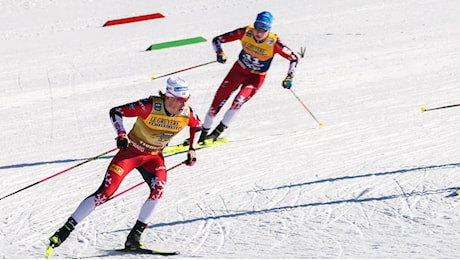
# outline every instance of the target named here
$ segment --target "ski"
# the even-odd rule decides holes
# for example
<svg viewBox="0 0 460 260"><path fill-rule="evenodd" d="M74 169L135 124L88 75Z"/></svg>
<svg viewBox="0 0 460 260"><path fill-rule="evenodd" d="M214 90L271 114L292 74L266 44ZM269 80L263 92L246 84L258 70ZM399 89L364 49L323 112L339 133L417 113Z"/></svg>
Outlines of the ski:
<svg viewBox="0 0 460 260"><path fill-rule="evenodd" d="M54 247L50 246L49 246L45 252L45 258L48 259L50 258L54 250Z"/></svg>
<svg viewBox="0 0 460 260"><path fill-rule="evenodd" d="M124 248L120 249L116 249L115 251L119 252L137 254L145 254L156 255L167 256L174 255L178 255L181 253L178 251L162 251L153 249L137 248L135 249ZM52 254L54 250L54 247L50 246L49 246L45 252L45 257L46 259L50 259Z"/></svg>
<svg viewBox="0 0 460 260"><path fill-rule="evenodd" d="M204 148L216 146L224 144L230 142L230 140L223 138L219 138L215 141L213 141L209 139L204 142L198 143L195 148L195 150L203 149ZM179 144L180 145L169 146L165 148L164 148L163 152L164 154L169 155L186 152L189 148L189 145Z"/></svg>
<svg viewBox="0 0 460 260"><path fill-rule="evenodd" d="M158 255L167 256L174 255L178 255L181 253L178 251L163 251L152 249L140 248L132 249L128 248L125 248L121 249L116 249L116 251L121 252L131 253L136 254L145 254Z"/></svg>
<svg viewBox="0 0 460 260"><path fill-rule="evenodd" d="M447 197L458 197L456 196L460 197L460 189L458 190L457 190L446 196Z"/></svg>

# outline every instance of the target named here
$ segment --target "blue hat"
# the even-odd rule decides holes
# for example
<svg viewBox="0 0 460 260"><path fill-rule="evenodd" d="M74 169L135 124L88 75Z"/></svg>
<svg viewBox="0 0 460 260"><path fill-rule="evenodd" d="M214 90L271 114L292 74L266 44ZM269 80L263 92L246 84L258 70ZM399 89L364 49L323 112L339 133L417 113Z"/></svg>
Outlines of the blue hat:
<svg viewBox="0 0 460 260"><path fill-rule="evenodd" d="M254 23L254 27L258 27L262 28L266 30L270 30L273 22L273 16L270 12L266 11L264 11L258 14Z"/></svg>

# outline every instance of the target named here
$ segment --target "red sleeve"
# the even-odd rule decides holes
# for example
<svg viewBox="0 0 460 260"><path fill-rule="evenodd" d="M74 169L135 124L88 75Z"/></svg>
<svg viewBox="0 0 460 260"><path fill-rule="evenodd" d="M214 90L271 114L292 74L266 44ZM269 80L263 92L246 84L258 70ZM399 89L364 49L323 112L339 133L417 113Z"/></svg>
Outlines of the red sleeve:
<svg viewBox="0 0 460 260"><path fill-rule="evenodd" d="M190 149L193 149L197 143L198 141L200 132L202 128L201 122L197 115L196 115L191 107L189 107L190 109L189 124L188 124L190 131L190 140L189 138Z"/></svg>
<svg viewBox="0 0 460 260"><path fill-rule="evenodd" d="M298 62L299 59L295 52L293 51L287 46L278 38L275 47L275 53L279 53L278 54L292 62Z"/></svg>
<svg viewBox="0 0 460 260"><path fill-rule="evenodd" d="M111 108L109 113L112 124L114 128L118 135L122 134L126 134L126 131L124 127L122 117L140 117L144 118L144 119L148 117L152 109L152 98L146 98L138 101L119 106Z"/></svg>
<svg viewBox="0 0 460 260"><path fill-rule="evenodd" d="M277 39L277 40L274 51L286 59L290 61L290 62L287 74L293 75L295 73L297 65L299 61L299 57L288 47L278 38Z"/></svg>
<svg viewBox="0 0 460 260"><path fill-rule="evenodd" d="M221 44L224 43L239 40L243 37L247 27L242 27L237 29L223 34L215 37L214 39L213 37L212 43L213 47L216 52L222 52L222 49Z"/></svg>

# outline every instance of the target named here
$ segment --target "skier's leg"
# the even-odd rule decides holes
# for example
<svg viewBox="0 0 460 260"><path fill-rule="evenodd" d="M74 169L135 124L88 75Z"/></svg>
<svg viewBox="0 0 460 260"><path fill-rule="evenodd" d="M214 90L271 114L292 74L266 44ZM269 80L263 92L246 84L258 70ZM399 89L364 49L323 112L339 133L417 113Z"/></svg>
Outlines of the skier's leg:
<svg viewBox="0 0 460 260"><path fill-rule="evenodd" d="M132 249L141 248L143 245L140 239L144 230L151 221L154 213L158 206L166 185L167 179L166 169L164 163L164 159L162 155L157 155L152 158L145 164L137 168L145 181L149 186L150 190L150 194L148 198L144 203L140 211L137 222L128 235L125 244L125 248L130 248Z"/></svg>
<svg viewBox="0 0 460 260"><path fill-rule="evenodd" d="M265 75L252 75L245 81L245 85L241 87L239 92L234 99L230 108L225 113L223 118L219 124L212 132L209 137L215 141L222 133L226 128L228 128L233 121L236 117L239 112L240 108L255 95L262 85L265 77Z"/></svg>
<svg viewBox="0 0 460 260"><path fill-rule="evenodd" d="M222 82L217 90L213 100L209 109L205 116L205 119L203 123L203 129L199 141L203 142L213 124L214 119L226 102L231 95L242 83L245 78L240 65L236 62L226 76Z"/></svg>
<svg viewBox="0 0 460 260"><path fill-rule="evenodd" d="M96 192L84 199L64 225L55 232L50 238L50 246L54 248L58 246L67 239L67 238L74 229L76 225L93 212L95 208L108 200L113 194L119 186L124 177L139 163L139 159L128 151L119 151L112 160L107 169L104 180Z"/></svg>

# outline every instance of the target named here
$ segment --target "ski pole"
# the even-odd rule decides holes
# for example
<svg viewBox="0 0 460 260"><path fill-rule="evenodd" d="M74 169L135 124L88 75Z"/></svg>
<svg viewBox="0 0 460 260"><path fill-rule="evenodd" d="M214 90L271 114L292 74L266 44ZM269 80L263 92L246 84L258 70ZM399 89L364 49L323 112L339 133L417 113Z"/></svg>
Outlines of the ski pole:
<svg viewBox="0 0 460 260"><path fill-rule="evenodd" d="M174 74L189 70L195 68L202 66L203 66L217 62L218 61L210 61L212 62L208 62L201 64L197 65L187 68L183 69L173 72L159 76L155 77L153 74L151 78L153 80L164 77Z"/></svg>
<svg viewBox="0 0 460 260"><path fill-rule="evenodd" d="M66 172L84 164L97 159L101 157L118 149L119 148L115 148L110 150L93 157L86 160L78 164L66 169L62 171L52 175L46 178L36 182L23 188L16 191L1 198L0 199L1 200L15 194L27 189L36 185L44 182L48 180Z"/></svg>
<svg viewBox="0 0 460 260"><path fill-rule="evenodd" d="M439 107L431 108L427 109L424 107L421 108L421 112L424 113L422 112L428 111L447 108L453 107L460 106L460 104L454 104L456 105L451 105Z"/></svg>
<svg viewBox="0 0 460 260"><path fill-rule="evenodd" d="M310 114L317 123L319 123L320 128L321 127L325 125L324 124L318 120L308 108L302 101L295 93L291 88L290 90L291 92L297 99L302 105Z"/></svg>
<svg viewBox="0 0 460 260"><path fill-rule="evenodd" d="M111 197L106 201L108 201L122 195L123 194L131 190L136 188L136 187L140 186L146 182L141 182L137 184L117 194ZM167 169L167 173L168 172L186 163L186 161L184 161L180 163Z"/></svg>

